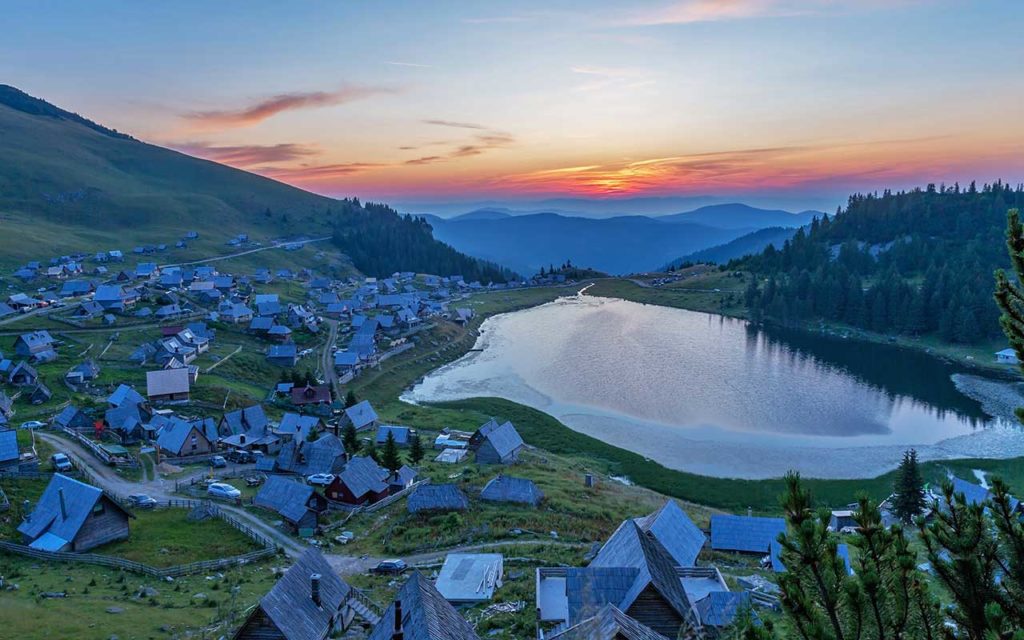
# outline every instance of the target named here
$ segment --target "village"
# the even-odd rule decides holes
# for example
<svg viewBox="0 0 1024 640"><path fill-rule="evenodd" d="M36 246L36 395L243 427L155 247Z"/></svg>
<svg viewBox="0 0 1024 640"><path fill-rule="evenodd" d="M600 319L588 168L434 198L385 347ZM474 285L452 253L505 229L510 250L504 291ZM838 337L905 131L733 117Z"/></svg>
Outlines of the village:
<svg viewBox="0 0 1024 640"><path fill-rule="evenodd" d="M17 268L0 317L0 598L30 597L43 615L59 616L65 602L91 602L75 637L395 638L674 638L685 628L702 638L720 638L739 616L771 616L780 608L774 576L783 570L777 537L786 530L783 518L746 513L738 515L678 502L591 468L584 461L556 456L525 441L514 423L499 416L462 416L458 424L396 403L404 366L422 370L471 341L483 315L562 296L572 282L557 274L492 288L437 274L396 273L387 278L318 275L313 269L257 267L244 274L231 273L226 262L162 267L152 260L160 245L133 249L134 266L121 251L58 258ZM851 509L833 511L832 530L841 535L853 526ZM958 490L982 502L988 491L958 478ZM239 233L224 243L233 249L264 246ZM63 581L29 587L33 574L63 576ZM300 243L269 243L283 252L311 251ZM176 242L179 249L199 236L191 232ZM213 588L228 590L230 598L211 598ZM839 546L851 572L849 549Z"/></svg>

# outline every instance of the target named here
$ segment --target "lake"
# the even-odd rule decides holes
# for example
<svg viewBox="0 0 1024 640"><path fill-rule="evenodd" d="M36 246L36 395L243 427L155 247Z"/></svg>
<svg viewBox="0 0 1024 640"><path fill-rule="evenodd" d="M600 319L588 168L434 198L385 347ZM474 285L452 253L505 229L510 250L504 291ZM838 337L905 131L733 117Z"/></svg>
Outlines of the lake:
<svg viewBox="0 0 1024 640"><path fill-rule="evenodd" d="M655 460L668 467L717 477L772 478L794 468L811 477L872 477L896 466L904 449L914 445L922 459L1024 456L1024 438L1017 427L986 416L977 402L959 393L949 377L960 369L918 351L797 331L771 330L721 316L585 295L561 299L532 309L491 317L482 325L475 351L433 372L402 397L409 402L443 401L485 396L505 398L544 411L576 430Z"/></svg>

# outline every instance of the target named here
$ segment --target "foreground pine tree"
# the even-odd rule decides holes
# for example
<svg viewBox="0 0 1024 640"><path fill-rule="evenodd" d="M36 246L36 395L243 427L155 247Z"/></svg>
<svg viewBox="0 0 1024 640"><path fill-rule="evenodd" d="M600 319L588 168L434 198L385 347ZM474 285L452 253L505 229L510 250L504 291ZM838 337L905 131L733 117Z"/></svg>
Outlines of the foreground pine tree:
<svg viewBox="0 0 1024 640"><path fill-rule="evenodd" d="M1024 371L1024 287L1024 229L1017 209L1011 209L1007 215L1007 224L1006 239L1009 256L1013 271L1013 281L1008 277L1004 270L1000 269L995 272L996 286L994 296L1001 312L1000 323L1011 348L1015 353L1022 371ZM1024 423L1024 408L1016 408L1017 418Z"/></svg>
<svg viewBox="0 0 1024 640"><path fill-rule="evenodd" d="M897 471L897 478L894 489L893 510L903 523L912 524L915 517L924 512L926 505L924 482L919 469L916 450L910 449L904 453L903 459Z"/></svg>

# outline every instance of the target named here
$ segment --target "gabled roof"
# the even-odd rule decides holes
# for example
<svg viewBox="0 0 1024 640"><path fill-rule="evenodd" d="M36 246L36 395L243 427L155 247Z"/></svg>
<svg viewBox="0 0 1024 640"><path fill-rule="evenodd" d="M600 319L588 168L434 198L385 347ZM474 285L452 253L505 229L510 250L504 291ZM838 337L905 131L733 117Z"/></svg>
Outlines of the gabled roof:
<svg viewBox="0 0 1024 640"><path fill-rule="evenodd" d="M308 503L314 492L314 487L280 476L269 476L254 498L254 505L275 511L291 522L298 522L308 509Z"/></svg>
<svg viewBox="0 0 1024 640"><path fill-rule="evenodd" d="M187 438L194 428L202 434L202 429L198 426L175 417L170 419L163 427L157 437L157 445L163 450L176 453L180 452L184 445Z"/></svg>
<svg viewBox="0 0 1024 640"><path fill-rule="evenodd" d="M706 541L706 537L674 500L667 500L661 508L646 517L624 521L611 536L591 563L591 566L637 566L642 560L638 543L637 532L655 537L669 553L677 566L686 567L694 566L695 561Z"/></svg>
<svg viewBox="0 0 1024 640"><path fill-rule="evenodd" d="M745 592L713 591L694 604L703 625L722 628L731 625L738 612L750 604L750 594Z"/></svg>
<svg viewBox="0 0 1024 640"><path fill-rule="evenodd" d="M713 549L768 554L771 542L787 530L784 518L772 518L719 514L711 516L711 545Z"/></svg>
<svg viewBox="0 0 1024 640"><path fill-rule="evenodd" d="M377 428L375 439L376 444L381 445L385 443L389 433L393 434L394 439L397 445L401 446L409 444L411 438L412 430L410 427L391 425L382 425Z"/></svg>
<svg viewBox="0 0 1024 640"><path fill-rule="evenodd" d="M473 628L421 573L415 571L401 588L395 599L401 603L401 626L404 640L480 640ZM369 640L392 640L395 629L396 604L393 602L369 635Z"/></svg>
<svg viewBox="0 0 1024 640"><path fill-rule="evenodd" d="M254 437L265 435L268 420L262 406L258 404L249 407L225 413L222 419L223 427L221 431L223 435L234 435L242 433L247 433Z"/></svg>
<svg viewBox="0 0 1024 640"><path fill-rule="evenodd" d="M190 389L190 383L189 372L187 368L181 368L179 369L170 369L150 371L146 372L147 380L147 395L150 397L163 395L189 393Z"/></svg>
<svg viewBox="0 0 1024 640"><path fill-rule="evenodd" d="M407 506L409 513L416 513L424 511L462 511L468 509L469 501L456 484L426 484L416 488L409 497Z"/></svg>
<svg viewBox="0 0 1024 640"><path fill-rule="evenodd" d="M551 640L669 640L662 635L623 613L612 604L606 604L599 609L595 615L582 621L578 624L559 633L547 636Z"/></svg>
<svg viewBox="0 0 1024 640"><path fill-rule="evenodd" d="M260 601L260 608L288 640L322 640L328 632L331 620L351 593L351 587L337 575L318 550L311 548L304 552ZM317 606L311 598L311 577L314 573L320 575L320 591L321 605Z"/></svg>
<svg viewBox="0 0 1024 640"><path fill-rule="evenodd" d="M345 414L357 429L366 427L379 418L377 414L368 400L365 400L345 409Z"/></svg>
<svg viewBox="0 0 1024 640"><path fill-rule="evenodd" d="M74 540L85 520L91 513L94 506L103 494L102 490L56 472L32 511L31 516L20 524L17 530L32 541L47 533L57 536L66 543ZM64 498L64 515L62 515L60 496L62 490Z"/></svg>
<svg viewBox="0 0 1024 640"><path fill-rule="evenodd" d="M145 402L145 398L131 387L122 383L108 398L107 401L110 405L116 407L128 404L137 404Z"/></svg>
<svg viewBox="0 0 1024 640"><path fill-rule="evenodd" d="M19 459L20 455L17 440L17 432L13 430L0 430L0 463L15 461Z"/></svg>
<svg viewBox="0 0 1024 640"><path fill-rule="evenodd" d="M340 460L345 454L344 446L338 437L332 434L323 434L315 442L307 442L303 439L295 439L286 443L281 449L277 458L277 465L279 470L303 475L308 475L320 473L334 473L344 460Z"/></svg>
<svg viewBox="0 0 1024 640"><path fill-rule="evenodd" d="M309 415L303 415L289 412L284 414L279 422L276 432L282 434L295 434L299 440L305 440L310 432L318 427L320 421L320 417Z"/></svg>
<svg viewBox="0 0 1024 640"><path fill-rule="evenodd" d="M384 480L388 477L388 471L379 465L369 457L356 456L351 458L339 476L339 479L357 499L369 493L381 493L387 491L388 487Z"/></svg>
<svg viewBox="0 0 1024 640"><path fill-rule="evenodd" d="M531 480L503 475L499 475L488 482L481 492L481 498L488 501L505 502L536 505L543 500L544 495Z"/></svg>
<svg viewBox="0 0 1024 640"><path fill-rule="evenodd" d="M523 446L524 442L512 423L507 421L498 426L493 420L481 427L480 432L484 439L490 442L500 457L504 457L512 453Z"/></svg>

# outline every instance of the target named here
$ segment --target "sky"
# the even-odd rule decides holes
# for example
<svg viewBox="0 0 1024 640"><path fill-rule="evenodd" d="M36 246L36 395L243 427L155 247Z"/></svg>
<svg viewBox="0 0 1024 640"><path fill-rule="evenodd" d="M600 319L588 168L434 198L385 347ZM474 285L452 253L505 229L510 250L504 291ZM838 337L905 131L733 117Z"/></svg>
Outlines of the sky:
<svg viewBox="0 0 1024 640"><path fill-rule="evenodd" d="M0 40L0 81L139 138L327 194L390 202L416 210L440 203L528 203L553 198L620 199L710 196L798 208L836 206L850 193L952 181L1024 180L1024 5L1018 0L543 0L279 2L60 2L8 0L4 4L4 38Z"/></svg>

